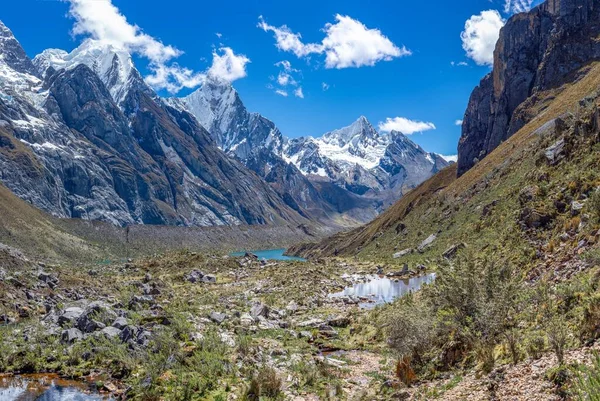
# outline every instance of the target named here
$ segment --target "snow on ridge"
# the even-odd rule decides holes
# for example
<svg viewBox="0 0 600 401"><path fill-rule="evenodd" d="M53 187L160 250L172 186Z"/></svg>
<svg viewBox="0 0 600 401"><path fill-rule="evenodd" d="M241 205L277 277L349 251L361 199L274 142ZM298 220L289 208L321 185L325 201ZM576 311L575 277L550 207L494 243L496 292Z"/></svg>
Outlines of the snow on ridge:
<svg viewBox="0 0 600 401"><path fill-rule="evenodd" d="M60 49L46 49L34 58L33 63L43 76L50 66L57 71L63 69L72 69L82 64L87 66L94 71L105 84L117 104L121 103L127 94L131 82L132 74L135 68L130 53L125 49L93 39L88 39L70 53Z"/></svg>

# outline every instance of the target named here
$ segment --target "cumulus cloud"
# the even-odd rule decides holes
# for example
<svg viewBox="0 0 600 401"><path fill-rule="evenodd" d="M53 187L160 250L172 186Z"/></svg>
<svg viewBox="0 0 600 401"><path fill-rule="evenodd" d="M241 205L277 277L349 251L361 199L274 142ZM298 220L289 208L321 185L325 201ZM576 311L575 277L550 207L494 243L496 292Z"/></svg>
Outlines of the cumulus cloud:
<svg viewBox="0 0 600 401"><path fill-rule="evenodd" d="M299 98L304 99L304 96L303 91L301 86L294 91L294 95Z"/></svg>
<svg viewBox="0 0 600 401"><path fill-rule="evenodd" d="M330 85L325 82L322 82L322 90L325 91L329 90L330 86Z"/></svg>
<svg viewBox="0 0 600 401"><path fill-rule="evenodd" d="M123 14L112 4L112 0L66 0L70 5L69 14L75 21L72 31L74 35L81 35L88 36L95 40L123 49L147 59L149 63L148 67L151 72L145 79L148 84L158 90L164 89L174 94L184 88L192 88L201 84L209 73L227 80L232 81L246 76L245 67L250 61L245 55L235 55L230 48L220 48L221 54L213 51L213 63L208 72L197 72L181 66L172 60L184 54L179 49L166 44L142 31L137 25L131 24Z"/></svg>
<svg viewBox="0 0 600 401"><path fill-rule="evenodd" d="M479 65L493 65L493 54L497 40L498 41L500 29L504 26L505 21L497 10L487 10L478 15L473 15L470 19L466 21L464 30L461 34L462 43L468 57L475 61Z"/></svg>
<svg viewBox="0 0 600 401"><path fill-rule="evenodd" d="M422 132L430 130L435 130L436 126L430 122L415 121L402 117L397 117L393 118L387 118L385 122L379 122L379 131L385 132L398 131L406 135L411 135L418 132Z"/></svg>
<svg viewBox="0 0 600 401"><path fill-rule="evenodd" d="M400 48L385 36L377 29L370 29L360 22L349 17L338 14L335 16L336 22L326 24L323 30L326 36L321 43L304 43L300 34L294 32L285 25L278 27L270 25L260 15L258 26L266 32L273 32L276 40L276 47L283 51L294 53L297 57L302 58L314 54L325 54L325 66L330 69L334 68L338 69L354 67L372 66L381 61L389 61L396 58L413 54L404 46Z"/></svg>
<svg viewBox="0 0 600 401"><path fill-rule="evenodd" d="M463 122L463 120L456 120L455 123L456 126L462 126Z"/></svg>
<svg viewBox="0 0 600 401"><path fill-rule="evenodd" d="M213 62L208 71L209 75L231 82L247 76L246 65L250 63L250 59L244 55L236 55L232 49L228 47L223 47L218 50L222 53L220 54L215 50L213 53Z"/></svg>
<svg viewBox="0 0 600 401"><path fill-rule="evenodd" d="M284 97L288 97L288 92L284 90L278 89L279 90L275 90L275 93L279 95Z"/></svg>

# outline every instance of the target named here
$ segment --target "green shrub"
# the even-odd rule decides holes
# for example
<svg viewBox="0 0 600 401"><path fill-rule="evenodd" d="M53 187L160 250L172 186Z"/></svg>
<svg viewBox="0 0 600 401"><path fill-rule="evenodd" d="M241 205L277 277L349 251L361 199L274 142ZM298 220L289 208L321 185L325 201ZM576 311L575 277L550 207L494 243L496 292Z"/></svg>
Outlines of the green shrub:
<svg viewBox="0 0 600 401"><path fill-rule="evenodd" d="M579 373L574 386L575 393L579 401L600 401L600 355L595 354L593 360L592 367L583 367Z"/></svg>

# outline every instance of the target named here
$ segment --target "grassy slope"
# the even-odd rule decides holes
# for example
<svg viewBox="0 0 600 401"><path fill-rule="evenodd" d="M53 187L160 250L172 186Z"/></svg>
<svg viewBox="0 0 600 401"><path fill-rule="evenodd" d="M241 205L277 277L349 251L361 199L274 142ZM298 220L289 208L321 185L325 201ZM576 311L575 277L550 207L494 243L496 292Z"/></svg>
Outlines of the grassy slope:
<svg viewBox="0 0 600 401"><path fill-rule="evenodd" d="M568 160L556 166L549 166L543 162L543 151L558 138L542 138L534 133L548 122L566 113L577 113L580 99L595 94L600 86L600 64L594 63L582 70L582 76L577 82L539 94L528 102L525 112L535 117L523 128L462 177L454 179L455 167L447 168L410 193L373 222L360 229L337 235L317 244L307 244L294 247L293 252L314 257L339 255L390 263L419 262L434 263L448 247L458 243L464 243L475 252L500 253L516 262L528 264L533 258L537 249L553 242L572 221L569 213L556 215L548 229L540 233L526 235L518 224L519 216L523 206L519 202L519 194L525 186L536 185L542 187L542 196L537 201L536 208L551 208L552 200L565 196L565 188L570 188L575 200L587 186L597 186L600 161L598 148L582 149ZM391 257L395 252L408 248L416 248L426 237L437 232L438 238L424 254L417 253L396 260ZM579 232L572 242L587 234ZM407 228L402 232L400 224Z"/></svg>

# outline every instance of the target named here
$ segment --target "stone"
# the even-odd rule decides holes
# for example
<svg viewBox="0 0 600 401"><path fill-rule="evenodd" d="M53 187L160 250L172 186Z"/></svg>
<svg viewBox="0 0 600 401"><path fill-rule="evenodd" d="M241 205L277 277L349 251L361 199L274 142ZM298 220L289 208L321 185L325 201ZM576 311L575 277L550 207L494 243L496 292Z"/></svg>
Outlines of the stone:
<svg viewBox="0 0 600 401"><path fill-rule="evenodd" d="M580 214L585 205L582 203L577 201L573 201L571 205L571 212L572 216L576 216Z"/></svg>
<svg viewBox="0 0 600 401"><path fill-rule="evenodd" d="M84 312L83 308L77 307L68 307L59 315L58 320L58 325L64 326L68 324L74 325Z"/></svg>
<svg viewBox="0 0 600 401"><path fill-rule="evenodd" d="M108 338L113 339L111 338L116 338L120 337L121 331L123 331L115 327L110 326L103 328L100 332L100 333Z"/></svg>
<svg viewBox="0 0 600 401"><path fill-rule="evenodd" d="M549 164L553 165L559 162L564 156L565 143L564 139L560 139L552 145L545 150L545 156Z"/></svg>
<svg viewBox="0 0 600 401"><path fill-rule="evenodd" d="M393 257L395 259L397 259L407 255L413 252L413 249L406 249L404 250L403 250L394 254Z"/></svg>
<svg viewBox="0 0 600 401"><path fill-rule="evenodd" d="M124 317L119 317L112 323L112 327L122 330L129 325L129 324L128 320Z"/></svg>
<svg viewBox="0 0 600 401"><path fill-rule="evenodd" d="M442 255L445 259L450 259L454 258L459 251L465 248L465 244L464 243L460 243L460 244L453 245L446 250Z"/></svg>
<svg viewBox="0 0 600 401"><path fill-rule="evenodd" d="M351 321L350 317L348 316L343 315L339 315L328 319L326 324L332 327L343 328L347 327L350 325Z"/></svg>
<svg viewBox="0 0 600 401"><path fill-rule="evenodd" d="M437 236L434 234L432 234L421 243L417 249L418 249L418 251L422 253L426 249L437 239Z"/></svg>
<svg viewBox="0 0 600 401"><path fill-rule="evenodd" d="M76 326L84 333L91 333L95 331L104 329L108 325L112 323L118 316L109 305L101 301L94 301L89 304L81 315L77 320Z"/></svg>
<svg viewBox="0 0 600 401"><path fill-rule="evenodd" d="M262 303L255 303L252 307L250 313L250 314L256 321L260 316L265 317L265 318L269 316L269 307Z"/></svg>
<svg viewBox="0 0 600 401"><path fill-rule="evenodd" d="M227 318L227 317L225 314L217 312L212 312L209 316L210 320L218 324L222 324Z"/></svg>
<svg viewBox="0 0 600 401"><path fill-rule="evenodd" d="M201 282L205 275L202 271L195 269L186 275L185 279L190 282L193 283L197 283Z"/></svg>
<svg viewBox="0 0 600 401"><path fill-rule="evenodd" d="M299 308L298 304L293 300L291 301L290 301L286 307L286 310L292 314L297 312Z"/></svg>
<svg viewBox="0 0 600 401"><path fill-rule="evenodd" d="M217 282L216 276L212 275L206 275L202 278L202 282L204 283L208 283L213 284Z"/></svg>
<svg viewBox="0 0 600 401"><path fill-rule="evenodd" d="M84 338L83 334L79 329L75 328L69 328L71 329L64 330L62 331L61 336L61 342L69 344L73 344L75 342L83 339Z"/></svg>
<svg viewBox="0 0 600 401"><path fill-rule="evenodd" d="M245 327L248 327L254 324L254 320L250 314L246 313L245 313L240 316L240 324Z"/></svg>

